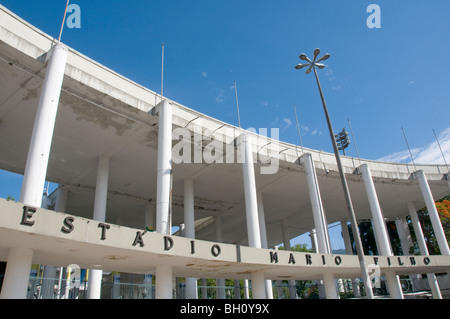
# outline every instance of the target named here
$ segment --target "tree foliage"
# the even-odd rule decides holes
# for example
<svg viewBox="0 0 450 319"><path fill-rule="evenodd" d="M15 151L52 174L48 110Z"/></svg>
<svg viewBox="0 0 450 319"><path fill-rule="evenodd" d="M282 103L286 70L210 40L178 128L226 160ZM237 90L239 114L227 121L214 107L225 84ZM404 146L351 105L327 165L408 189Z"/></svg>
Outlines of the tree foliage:
<svg viewBox="0 0 450 319"><path fill-rule="evenodd" d="M429 217L429 213L426 207L425 207L417 211L418 217L421 224L422 229L425 239L426 244L430 255L435 255L440 254L440 252L436 237L434 233L430 218ZM443 198L439 200L435 203L447 241L450 245L450 195L448 195ZM414 233L412 225L410 223L410 232L415 244L411 247L410 252L414 254L419 254L419 250L416 239L416 235Z"/></svg>

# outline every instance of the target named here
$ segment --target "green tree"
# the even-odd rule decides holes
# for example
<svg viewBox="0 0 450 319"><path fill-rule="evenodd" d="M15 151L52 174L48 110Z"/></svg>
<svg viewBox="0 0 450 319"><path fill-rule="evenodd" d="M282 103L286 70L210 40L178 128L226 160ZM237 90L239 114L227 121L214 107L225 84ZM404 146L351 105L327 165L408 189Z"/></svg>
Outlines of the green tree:
<svg viewBox="0 0 450 319"><path fill-rule="evenodd" d="M425 207L417 211L418 216L422 229L425 239L426 244L430 255L435 255L440 254L440 250L433 229L427 208ZM436 206L447 241L450 245L450 195L448 195L435 202ZM420 254L415 233L410 219L408 218L411 236L413 238L414 246L410 248L410 253L418 255Z"/></svg>

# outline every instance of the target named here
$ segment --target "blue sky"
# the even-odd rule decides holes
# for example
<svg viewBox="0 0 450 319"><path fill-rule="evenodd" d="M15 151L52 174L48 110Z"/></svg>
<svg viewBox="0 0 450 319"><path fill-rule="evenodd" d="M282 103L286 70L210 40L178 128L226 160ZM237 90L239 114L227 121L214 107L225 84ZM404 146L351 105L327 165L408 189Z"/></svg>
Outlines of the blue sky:
<svg viewBox="0 0 450 319"><path fill-rule="evenodd" d="M402 162L411 162L401 128L403 126L417 163L443 163L432 129L436 131L447 159L450 164L450 124L449 120L450 74L450 0L388 0L355 1L317 0L285 0L281 1L251 0L215 0L104 1L70 0L81 8L81 29L64 27L62 42L128 78L156 92L161 92L161 44L165 46L164 95L186 106L231 124L238 124L233 81L237 82L241 120L243 128L280 128L280 140L299 144L293 104L295 104L300 121L303 146L333 152L314 76L294 69L302 52L310 56L316 47L332 55L319 74L335 131L348 128L350 118L359 154L363 158ZM1 4L33 25L57 39L67 0L0 0ZM20 191L20 177L0 172L0 194L3 198L10 194L18 199ZM366 10L371 3L378 4L381 10L381 28L368 29L366 21L370 14ZM353 139L346 155L357 156ZM12 185L19 184L18 192Z"/></svg>

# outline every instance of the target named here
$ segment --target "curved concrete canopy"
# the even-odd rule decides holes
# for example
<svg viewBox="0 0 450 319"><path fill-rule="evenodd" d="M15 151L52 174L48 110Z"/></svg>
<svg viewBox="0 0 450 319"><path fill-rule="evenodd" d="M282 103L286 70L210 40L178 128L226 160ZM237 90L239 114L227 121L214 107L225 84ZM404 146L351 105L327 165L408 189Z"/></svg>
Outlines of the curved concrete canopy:
<svg viewBox="0 0 450 319"><path fill-rule="evenodd" d="M47 179L69 189L66 213L88 218L92 218L98 156L110 156L109 196L106 217L107 222L143 229L145 206L154 204L156 196L156 176L158 117L153 114L154 107L162 100L159 95L129 80L70 48L53 139ZM46 66L43 61L52 44L53 39L2 7L0 11L0 149L9 151L0 151L0 168L23 174L33 125ZM269 248L282 242L281 222L286 220L290 239L310 231L314 225L304 168L298 158L304 153L312 154L328 223L348 220L348 215L334 155L300 147L253 134L259 144L254 146L254 154L269 154L271 161L279 160L279 168L275 174L260 174L261 163L255 164L256 186L263 195ZM183 180L193 178L195 187L195 220L218 216L223 216L223 242L247 245L244 194L241 163L229 163L187 163L175 164L173 170L173 204L172 225L183 224ZM446 168L439 165L415 165L387 163L343 157L342 161L346 172L357 219L369 219L371 214L361 175L357 174L357 168L366 162L371 170L385 219L407 215L407 201L413 201L417 207L425 206L418 183L411 175L418 168L425 172L435 199L449 193L449 184L445 178ZM174 107L173 124L174 128L185 128L201 137L201 148L211 143L211 136L224 145L232 145L239 132L238 128L202 114L171 100ZM211 224L196 232L196 239L216 241L215 227Z"/></svg>

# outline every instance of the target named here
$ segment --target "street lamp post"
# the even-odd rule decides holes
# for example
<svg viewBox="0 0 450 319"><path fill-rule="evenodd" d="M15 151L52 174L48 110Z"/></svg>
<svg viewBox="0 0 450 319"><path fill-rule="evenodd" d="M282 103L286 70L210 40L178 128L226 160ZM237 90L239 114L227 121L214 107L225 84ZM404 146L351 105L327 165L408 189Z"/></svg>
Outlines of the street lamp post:
<svg viewBox="0 0 450 319"><path fill-rule="evenodd" d="M299 56L301 60L309 62L305 64L297 64L294 69L301 69L307 66L306 74L310 74L312 69L314 72L327 122L329 131L337 163L343 190L345 197L355 242L363 279L365 284L367 298L372 299L374 298L372 288L371 279L370 279L364 257L362 244L352 203L349 191L348 186L342 166L339 152L335 138L335 136L322 90L316 68L323 69L325 66L319 62L326 60L331 56L328 53L318 59L316 58L320 53L320 49L315 49L314 53L314 57L312 61L303 53Z"/></svg>

